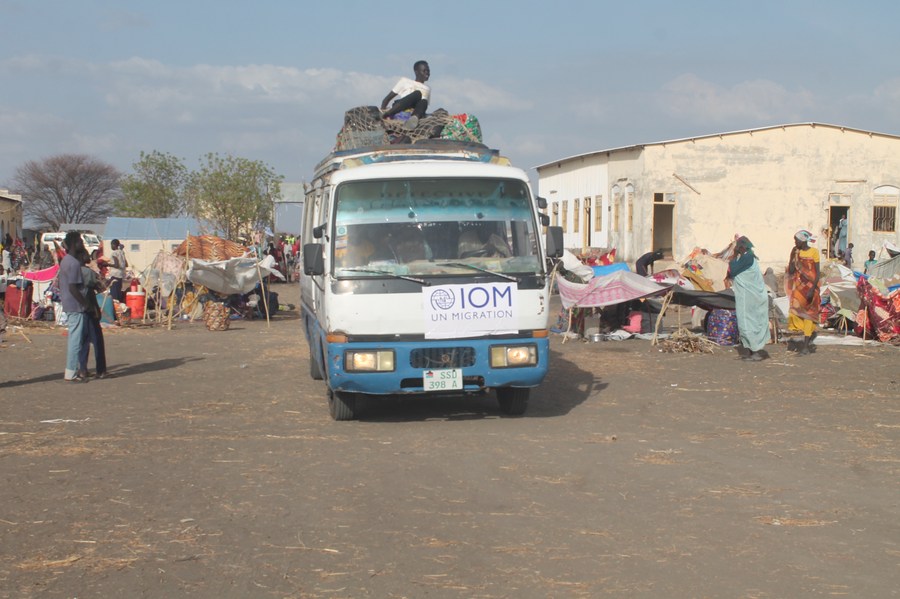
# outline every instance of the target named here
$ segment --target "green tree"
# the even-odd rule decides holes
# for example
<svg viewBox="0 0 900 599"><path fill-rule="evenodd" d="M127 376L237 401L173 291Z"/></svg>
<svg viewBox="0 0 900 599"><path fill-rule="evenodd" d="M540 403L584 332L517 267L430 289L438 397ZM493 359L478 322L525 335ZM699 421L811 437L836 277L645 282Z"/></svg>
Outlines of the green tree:
<svg viewBox="0 0 900 599"><path fill-rule="evenodd" d="M210 153L201 162L200 169L191 175L187 188L189 210L194 217L210 222L229 240L273 224L274 200L280 193L280 184L283 178L262 162L233 156Z"/></svg>
<svg viewBox="0 0 900 599"><path fill-rule="evenodd" d="M26 215L42 229L59 230L60 224L91 223L99 222L112 213L113 203L119 199L121 193L120 186L121 173L113 166L89 155L77 154L61 154L40 160L30 160L17 168L13 177L16 192L22 195Z"/></svg>
<svg viewBox="0 0 900 599"><path fill-rule="evenodd" d="M139 160L132 165L134 172L124 177L121 184L123 197L115 205L117 213L125 216L163 218L178 215L184 213L184 191L189 178L189 174L181 159L155 150L149 153L141 152Z"/></svg>

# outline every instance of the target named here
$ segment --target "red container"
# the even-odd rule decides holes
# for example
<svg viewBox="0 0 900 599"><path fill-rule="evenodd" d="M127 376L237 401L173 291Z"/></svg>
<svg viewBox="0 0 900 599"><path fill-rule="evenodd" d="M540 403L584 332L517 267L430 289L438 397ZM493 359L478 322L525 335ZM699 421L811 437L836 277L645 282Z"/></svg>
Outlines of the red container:
<svg viewBox="0 0 900 599"><path fill-rule="evenodd" d="M126 304L130 309L130 319L139 319L143 318L144 314L145 292L138 292L136 293L130 292L126 294Z"/></svg>
<svg viewBox="0 0 900 599"><path fill-rule="evenodd" d="M4 312L7 316L12 317L26 318L30 316L32 309L32 303L33 285L28 285L26 289L22 290L13 285L9 285L6 290L4 308Z"/></svg>

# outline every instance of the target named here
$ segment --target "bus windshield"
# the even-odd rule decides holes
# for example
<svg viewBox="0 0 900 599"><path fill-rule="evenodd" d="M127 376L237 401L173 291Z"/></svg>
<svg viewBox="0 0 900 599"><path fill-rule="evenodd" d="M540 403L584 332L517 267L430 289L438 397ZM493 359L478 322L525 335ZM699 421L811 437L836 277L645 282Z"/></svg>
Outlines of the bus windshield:
<svg viewBox="0 0 900 599"><path fill-rule="evenodd" d="M424 275L457 274L472 267L500 273L539 273L541 269L530 196L526 184L518 180L471 178L441 178L437 179L400 179L347 182L338 186L335 192L334 243L334 274L339 277L365 277L388 273L398 275Z"/></svg>

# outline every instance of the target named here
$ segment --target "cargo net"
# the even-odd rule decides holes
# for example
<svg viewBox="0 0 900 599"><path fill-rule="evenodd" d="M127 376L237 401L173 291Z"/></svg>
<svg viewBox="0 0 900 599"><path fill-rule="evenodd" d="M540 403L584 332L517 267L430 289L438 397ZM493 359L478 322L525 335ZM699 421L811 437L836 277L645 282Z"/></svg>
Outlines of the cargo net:
<svg viewBox="0 0 900 599"><path fill-rule="evenodd" d="M382 118L381 110L375 106L362 106L346 111L343 126L337 136L335 151L349 150L357 148L395 144L407 144L428 139L444 139L483 143L482 133L477 117L469 114L452 114L441 108L419 119L411 120L412 110L405 111L386 119Z"/></svg>

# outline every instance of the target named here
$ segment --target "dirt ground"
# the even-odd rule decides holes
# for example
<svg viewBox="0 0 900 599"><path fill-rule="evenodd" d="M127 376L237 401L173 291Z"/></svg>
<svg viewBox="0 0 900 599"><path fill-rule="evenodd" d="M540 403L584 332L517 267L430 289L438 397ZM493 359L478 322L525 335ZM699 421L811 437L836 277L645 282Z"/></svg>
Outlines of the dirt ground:
<svg viewBox="0 0 900 599"><path fill-rule="evenodd" d="M493 396L388 399L372 404L362 421L333 422L328 414L323 383L308 378L308 352L295 314L280 314L271 321L234 321L229 332L209 332L200 323L106 332L112 379L79 384L62 382L65 342L59 330L10 331L0 347L0 597L216 597L377 598L714 597L900 597L900 392L897 348L824 346L802 358L774 345L766 362L742 363L731 349L708 353L664 353L646 341L584 343L553 337L549 379L532 393L529 411L521 418L502 417ZM280 285L281 302L297 304L296 285Z"/></svg>

